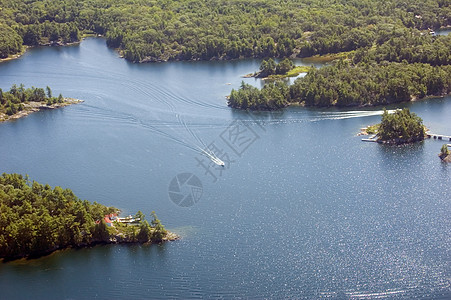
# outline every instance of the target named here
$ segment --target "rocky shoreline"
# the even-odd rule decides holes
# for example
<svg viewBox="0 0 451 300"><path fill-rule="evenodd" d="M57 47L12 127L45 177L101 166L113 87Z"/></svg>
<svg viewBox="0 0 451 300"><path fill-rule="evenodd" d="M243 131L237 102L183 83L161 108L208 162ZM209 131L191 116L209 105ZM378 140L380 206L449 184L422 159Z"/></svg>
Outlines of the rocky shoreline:
<svg viewBox="0 0 451 300"><path fill-rule="evenodd" d="M96 241L92 243L97 244L95 243L104 244L151 244L164 242L171 241L179 240L181 237L173 232L167 231L166 235L163 237L161 241L154 242L150 241L142 243L135 241L132 240L121 233L115 235L111 237L109 241L105 242L106 241Z"/></svg>
<svg viewBox="0 0 451 300"><path fill-rule="evenodd" d="M12 121L27 116L32 113L42 110L56 109L67 106L84 102L85 101L77 99L71 98L64 98L63 103L56 103L51 105L47 105L46 102L35 102L23 103L24 109L10 116L4 113L0 113L0 122Z"/></svg>
<svg viewBox="0 0 451 300"><path fill-rule="evenodd" d="M440 158L442 162L451 163L451 154L450 154L445 157L443 157L439 155Z"/></svg>
<svg viewBox="0 0 451 300"><path fill-rule="evenodd" d="M442 162L449 163L451 163L451 151L449 149L451 146L451 144L445 144L442 146L441 153L438 155Z"/></svg>

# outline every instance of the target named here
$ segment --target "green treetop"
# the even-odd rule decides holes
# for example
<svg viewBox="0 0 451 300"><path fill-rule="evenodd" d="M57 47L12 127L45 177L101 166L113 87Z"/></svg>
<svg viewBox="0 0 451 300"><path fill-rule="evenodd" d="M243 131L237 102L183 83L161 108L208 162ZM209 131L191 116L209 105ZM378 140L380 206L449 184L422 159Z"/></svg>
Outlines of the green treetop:
<svg viewBox="0 0 451 300"><path fill-rule="evenodd" d="M398 144L407 143L424 140L425 132L422 119L415 114L410 112L408 108L401 109L403 110L398 110L392 114L389 114L387 110L384 110L378 132L378 140L385 142Z"/></svg>
<svg viewBox="0 0 451 300"><path fill-rule="evenodd" d="M441 152L439 156L442 158L443 158L449 155L450 153L450 152L447 145L445 143L443 146L442 144L441 151Z"/></svg>
<svg viewBox="0 0 451 300"><path fill-rule="evenodd" d="M267 59L269 60L264 59L261 64L260 66L260 70L259 77L266 77L270 75L275 74L276 66L276 65L275 61L271 58Z"/></svg>
<svg viewBox="0 0 451 300"><path fill-rule="evenodd" d="M283 60L276 66L275 73L280 75L285 74L289 71L294 68L294 64L293 63L290 59L286 58Z"/></svg>
<svg viewBox="0 0 451 300"><path fill-rule="evenodd" d="M152 240L157 241L161 241L163 238L167 233L166 229L164 227L161 223L161 222L157 217L155 211L152 211L151 215L153 219L151 222L152 228L153 226L154 232L153 230Z"/></svg>

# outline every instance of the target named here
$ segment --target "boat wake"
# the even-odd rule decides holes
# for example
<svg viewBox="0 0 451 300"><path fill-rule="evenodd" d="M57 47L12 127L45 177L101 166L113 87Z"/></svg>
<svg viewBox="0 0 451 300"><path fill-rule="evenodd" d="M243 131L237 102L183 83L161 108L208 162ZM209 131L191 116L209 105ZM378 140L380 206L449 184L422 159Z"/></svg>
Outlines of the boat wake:
<svg viewBox="0 0 451 300"><path fill-rule="evenodd" d="M217 165L224 167L225 163L206 145L200 137L200 136L195 133L186 123L181 117L181 116L177 114L177 116L178 120L196 141L196 142L200 144L196 145L201 154L207 157L208 158Z"/></svg>
<svg viewBox="0 0 451 300"><path fill-rule="evenodd" d="M373 116L382 115L384 112L384 110L378 110L374 111L358 111L336 112L325 112L321 113L320 117L314 119L311 121L328 120L337 120L344 119L357 118ZM387 110L388 113L391 114L395 112L397 110Z"/></svg>

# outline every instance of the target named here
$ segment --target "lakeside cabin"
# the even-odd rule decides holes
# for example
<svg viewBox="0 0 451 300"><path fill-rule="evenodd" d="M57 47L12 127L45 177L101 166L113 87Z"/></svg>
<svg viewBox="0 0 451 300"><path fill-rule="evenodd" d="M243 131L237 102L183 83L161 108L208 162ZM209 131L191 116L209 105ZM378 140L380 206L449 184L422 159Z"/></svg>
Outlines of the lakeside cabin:
<svg viewBox="0 0 451 300"><path fill-rule="evenodd" d="M137 225L140 221L140 218L136 218L131 215L121 218L120 216L119 218L117 213L113 213L111 214L105 215L103 219L107 225L108 226L113 226L114 228L114 222L129 224ZM98 224L102 221L98 220L95 222Z"/></svg>

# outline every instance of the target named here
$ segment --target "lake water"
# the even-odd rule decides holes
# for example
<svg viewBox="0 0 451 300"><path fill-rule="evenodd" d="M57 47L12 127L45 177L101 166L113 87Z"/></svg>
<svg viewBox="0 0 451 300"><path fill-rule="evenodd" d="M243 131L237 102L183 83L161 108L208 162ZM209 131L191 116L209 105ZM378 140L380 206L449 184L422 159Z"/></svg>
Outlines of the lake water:
<svg viewBox="0 0 451 300"><path fill-rule="evenodd" d="M181 234L181 240L160 245L112 245L76 250L65 250L40 259L0 264L1 299L86 298L319 298L447 298L451 296L450 244L451 184L451 165L443 164L437 156L444 142L431 140L411 146L393 147L364 142L356 135L361 127L379 122L381 108L344 110L293 107L279 112L248 113L227 108L225 98L232 88L238 89L243 75L258 70L260 60L221 62L179 62L144 64L130 64L106 47L103 39L87 39L78 46L34 49L17 60L0 64L0 87L6 90L15 82L38 87L51 86L54 93L85 100L84 103L57 110L39 112L17 121L0 124L0 172L22 173L41 183L71 188L78 197L117 207L127 214L141 210L148 215L154 209L167 228ZM451 135L451 97L400 105L418 113L432 132ZM181 173L194 174L202 184L202 195L189 207L177 206L169 197L170 181ZM226 163L225 169L213 167L206 158L194 150L208 143ZM257 79L244 79L251 84L262 85ZM179 194L186 195L186 185Z"/></svg>
<svg viewBox="0 0 451 300"><path fill-rule="evenodd" d="M449 35L450 31L451 33L451 28L447 27L447 28L440 29L436 31L436 34L439 35Z"/></svg>

